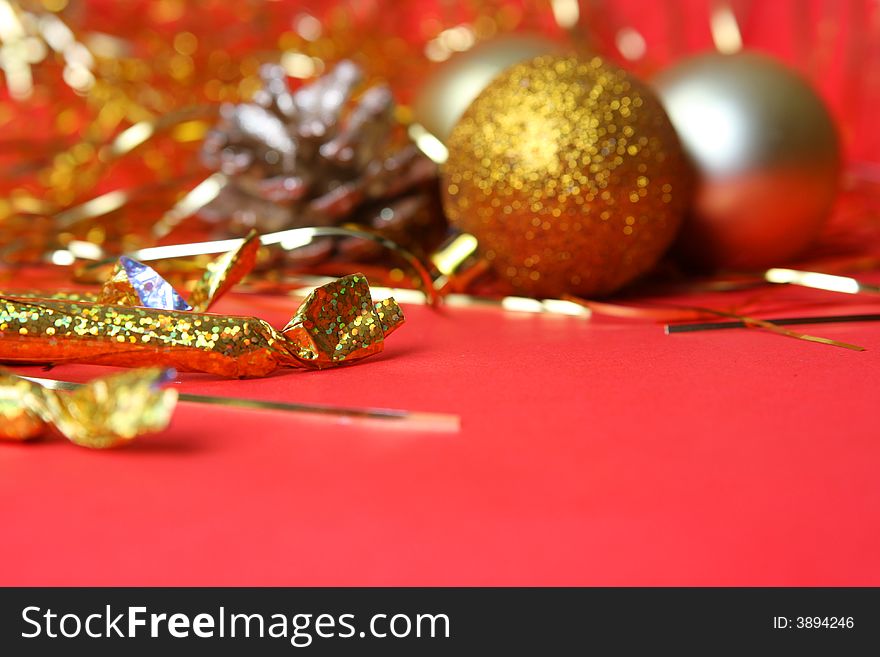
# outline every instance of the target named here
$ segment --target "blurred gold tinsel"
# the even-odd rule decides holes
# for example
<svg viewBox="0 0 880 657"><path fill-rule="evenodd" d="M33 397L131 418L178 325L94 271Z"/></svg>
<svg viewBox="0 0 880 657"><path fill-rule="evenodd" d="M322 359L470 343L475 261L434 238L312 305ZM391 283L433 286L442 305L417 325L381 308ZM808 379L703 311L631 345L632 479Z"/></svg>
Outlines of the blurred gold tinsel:
<svg viewBox="0 0 880 657"><path fill-rule="evenodd" d="M607 0L472 0L466 2L362 0L319 1L226 0L0 0L0 266L49 260L64 266L76 261L69 244L79 243L79 254L109 257L159 244L177 244L207 239L209 228L191 216L216 193L217 183L197 155L222 103L247 101L260 86L259 71L263 63L281 63L295 86L321 74L341 59L352 59L366 73L365 85L388 82L398 102L397 119L406 125L412 119L408 104L435 65L496 36L513 32L537 34L585 50L598 51L648 78L666 61L700 48L753 43L783 47L790 32L798 50L797 64L814 82L821 80L838 107L864 117L859 121L842 112L844 136L872 122L872 85L855 83L877 73L876 21L865 20L853 4L853 37L843 29L842 14L825 7L815 27L802 22L773 23L770 7L718 0L660 3L649 11L639 3ZM844 54L841 73L829 76L828 56L836 42ZM870 151L876 131L859 131L857 154ZM877 214L875 193L853 215ZM873 159L854 171L877 180L877 167ZM795 12L799 4L778 2ZM836 32L819 29L836 24ZM806 60L801 50L815 54Z"/></svg>
<svg viewBox="0 0 880 657"><path fill-rule="evenodd" d="M445 3L419 3L390 12L380 11L379 3L289 3L255 0L231 3L220 0L134 0L120 4L105 0L0 0L0 261L6 265L47 259L63 266L74 262L66 248L73 241L95 244L105 253L122 253L146 246L204 239L207 227L197 221L184 221L208 200L215 186L198 159L198 150L222 103L248 101L260 86L259 69L264 62L280 62L291 79L309 80L342 58L351 58L365 69L368 82L387 81L401 102L396 117L405 123L410 119L406 102L429 66L494 35L527 25L544 31L558 29L546 1L480 2L453 7Z"/></svg>

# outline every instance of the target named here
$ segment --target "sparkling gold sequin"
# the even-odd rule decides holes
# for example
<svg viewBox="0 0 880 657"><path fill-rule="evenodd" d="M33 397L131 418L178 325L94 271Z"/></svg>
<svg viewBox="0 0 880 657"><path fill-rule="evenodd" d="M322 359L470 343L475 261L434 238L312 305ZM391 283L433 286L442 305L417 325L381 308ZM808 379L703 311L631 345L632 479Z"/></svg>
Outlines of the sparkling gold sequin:
<svg viewBox="0 0 880 657"><path fill-rule="evenodd" d="M385 336L403 322L403 314L392 299L373 304L366 278L361 273L345 277L316 289L304 302L291 323L281 333L259 318L43 299L0 298L0 361L42 363L83 362L131 367L144 365L173 367L177 370L203 372L230 377L264 376L280 367L302 367L319 369L365 358L382 350Z"/></svg>
<svg viewBox="0 0 880 657"><path fill-rule="evenodd" d="M565 293L598 295L610 293L653 266L671 242L680 223L690 189L690 172L671 123L653 93L635 78L595 57L587 62L569 57L546 56L513 66L495 80L476 99L453 130L448 143L450 155L444 169L444 205L452 223L479 239L483 256L520 291L535 296L558 296Z"/></svg>

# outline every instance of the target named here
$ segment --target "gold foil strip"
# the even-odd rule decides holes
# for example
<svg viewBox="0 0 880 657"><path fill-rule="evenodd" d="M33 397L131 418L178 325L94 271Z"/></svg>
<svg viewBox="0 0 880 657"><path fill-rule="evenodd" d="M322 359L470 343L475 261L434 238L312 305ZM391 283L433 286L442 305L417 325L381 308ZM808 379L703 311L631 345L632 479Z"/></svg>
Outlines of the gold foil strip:
<svg viewBox="0 0 880 657"><path fill-rule="evenodd" d="M776 284L789 284L816 289L848 294L866 293L871 294L880 294L880 286L865 283L855 278L812 271L807 271L782 268L771 268L764 273L764 279L768 282Z"/></svg>
<svg viewBox="0 0 880 657"><path fill-rule="evenodd" d="M790 330L783 327L770 321L726 312L702 309L706 311L721 317L726 317L738 320L750 327L760 328L777 334L782 336L815 343L828 345L855 351L866 351L864 347L836 340Z"/></svg>
<svg viewBox="0 0 880 657"><path fill-rule="evenodd" d="M256 263L260 244L259 236L256 231L252 231L238 247L220 256L207 265L205 272L192 291L189 297L189 302L194 312L205 312L223 295L232 287L252 271Z"/></svg>
<svg viewBox="0 0 880 657"><path fill-rule="evenodd" d="M211 308L224 294L252 271L255 265L260 244L258 235L253 230L236 248L218 257L207 265L202 276L196 283L190 295L189 304L194 312L204 312ZM54 291L0 292L0 297L24 299L48 299L98 303L110 305L159 307L145 303L132 283L123 264L124 256L117 263L98 293L83 291ZM157 274L153 273L162 284L174 289ZM162 308L173 309L171 305L163 305Z"/></svg>
<svg viewBox="0 0 880 657"><path fill-rule="evenodd" d="M734 319L744 323L748 327L760 328L787 337L857 351L866 351L864 347L840 341L789 330L770 321L721 310L695 306L643 307L592 301L566 295L567 300L580 304L598 314L656 321L689 321L707 316L724 317Z"/></svg>
<svg viewBox="0 0 880 657"><path fill-rule="evenodd" d="M168 380L169 372L160 368L143 368L97 379L70 392L55 391L4 370L0 370L0 440L27 440L41 436L53 428L73 443L83 447L102 449L124 444L143 434L163 430L169 422L177 401L177 393L172 389L160 389L160 384Z"/></svg>
<svg viewBox="0 0 880 657"><path fill-rule="evenodd" d="M10 363L61 363L78 362L133 367L145 365L172 367L180 371L203 372L228 377L262 377L282 367L321 369L363 359L382 350L385 337L404 321L402 311L392 298L373 304L368 283L363 275L354 274L327 284L315 290L303 303L291 322L280 332L259 318L41 299L0 298L0 361Z"/></svg>
<svg viewBox="0 0 880 657"><path fill-rule="evenodd" d="M453 414L370 407L351 407L322 404L270 401L266 400L193 394L183 392L178 395L178 402L202 404L249 410L263 410L287 412L332 420L350 425L355 423L369 425L376 422L384 430L398 428L409 430L453 433L460 430L461 420L459 416ZM67 381L34 377L20 377L50 389L66 391L79 389L84 385Z"/></svg>
<svg viewBox="0 0 880 657"><path fill-rule="evenodd" d="M880 314L854 314L852 315L829 315L776 318L765 320L777 325L822 324L829 323L880 322ZM723 322L710 322L675 324L666 324L665 329L667 334L729 329L738 328L748 328L748 323L737 320Z"/></svg>
<svg viewBox="0 0 880 657"><path fill-rule="evenodd" d="M575 317L582 319L589 319L591 315L590 309L579 303L564 299L541 299L514 296L490 297L456 293L447 293L442 296L443 307L472 309L481 308L490 308L517 313L542 314ZM298 275L290 277L284 277L271 282L261 281L250 282L243 285L242 290L248 292L275 294L285 294L297 297L304 297L321 284L328 282L327 277L312 275ZM371 286L374 295L379 297L392 296L400 302L417 305L429 305L430 301L419 290L408 288L377 286Z"/></svg>
<svg viewBox="0 0 880 657"><path fill-rule="evenodd" d="M331 237L359 238L373 242L395 254L408 264L419 277L421 288L431 305L439 305L441 298L436 288L428 266L416 255L389 239L358 226L345 225L343 226L321 226L296 228L258 235L259 243L264 246L274 246L288 251L309 244L314 238ZM129 254L131 258L144 262L174 258L181 258L220 253L241 247L244 238L229 239L142 248ZM69 243L66 248L57 252L63 254L64 258L72 261L78 259L100 261L107 255L100 246L92 243L74 240Z"/></svg>

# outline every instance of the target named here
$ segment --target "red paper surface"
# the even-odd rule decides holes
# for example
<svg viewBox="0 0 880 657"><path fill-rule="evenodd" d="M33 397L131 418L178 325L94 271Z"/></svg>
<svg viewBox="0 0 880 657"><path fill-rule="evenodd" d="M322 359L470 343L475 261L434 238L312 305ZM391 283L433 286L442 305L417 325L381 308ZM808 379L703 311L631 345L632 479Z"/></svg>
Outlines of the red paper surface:
<svg viewBox="0 0 880 657"><path fill-rule="evenodd" d="M405 306L409 322L390 338L385 354L355 366L320 372L289 371L261 380L231 381L198 375L184 376L181 391L266 399L390 407L461 414L461 433L423 433L344 425L290 414L180 405L169 431L116 451L94 452L54 439L31 444L0 444L0 585L880 585L880 495L876 376L880 362L880 324L803 326L816 334L866 346L861 353L789 339L752 329L666 336L658 325L518 314L492 309L446 309L440 314L419 306ZM259 315L281 326L297 305L292 298L231 295L216 310ZM768 306L792 299L850 302L832 312L871 311L830 293L780 289L767 292ZM64 365L47 374L36 368L19 368L33 375L83 381L109 368Z"/></svg>
<svg viewBox="0 0 880 657"><path fill-rule="evenodd" d="M181 377L180 391L288 401L389 407L460 414L460 433L422 433L339 424L286 413L246 411L181 404L168 431L119 450L94 453L55 439L29 444L0 444L0 585L880 585L880 453L876 377L880 363L880 324L823 325L802 330L868 347L862 354L746 330L666 336L657 325L517 314L490 309L446 309L441 315L419 306L405 306L409 323L391 336L385 354L356 366L321 372L287 372L262 380L230 381L195 375ZM877 160L876 98L878 68L876 11L865 1L852 3L785 3L753 3L738 15L745 45L780 55L810 77L838 117L848 157L854 161ZM609 49L621 28L634 27L647 41L647 58L630 64L642 75L710 45L707 1L676 3L607 2L595 21L597 43ZM282 327L297 305L293 299L231 295L216 311L259 315ZM877 312L826 293L777 290L767 298L841 302L826 312ZM18 368L31 375L83 381L109 369L66 365L47 374L36 368ZM414 28L436 19L448 27L465 19L424 2L412 14ZM42 283L32 275L2 284L38 288ZM700 305L728 306L728 297L699 298Z"/></svg>

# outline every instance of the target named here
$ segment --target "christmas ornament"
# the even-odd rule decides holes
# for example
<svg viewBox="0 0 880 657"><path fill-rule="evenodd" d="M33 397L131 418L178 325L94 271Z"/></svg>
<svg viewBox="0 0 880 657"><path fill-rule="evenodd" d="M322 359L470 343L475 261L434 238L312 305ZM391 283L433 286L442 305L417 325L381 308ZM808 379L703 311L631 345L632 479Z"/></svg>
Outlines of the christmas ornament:
<svg viewBox="0 0 880 657"><path fill-rule="evenodd" d="M465 52L456 55L445 62L431 75L419 92L413 104L414 117L418 123L442 142L447 140L453 128L470 104L493 79L512 65L544 54L560 52L560 45L538 36L507 35L480 44Z"/></svg>
<svg viewBox="0 0 880 657"><path fill-rule="evenodd" d="M307 297L290 323L280 332L258 318L48 299L26 299L14 297L0 297L0 361L8 363L55 363L75 362L121 366L151 365L232 377L265 376L280 367L322 369L359 360L382 351L385 337L403 323L403 313L392 298L373 304L368 283L362 275L354 274L317 288Z"/></svg>
<svg viewBox="0 0 880 657"><path fill-rule="evenodd" d="M94 448L110 448L129 442L141 434L159 431L167 426L177 401L177 392L172 389L161 389L160 385L173 377L173 371L151 368L143 368L97 379L71 392L57 392L0 369L0 440L26 440L42 436L50 426L79 446Z"/></svg>
<svg viewBox="0 0 880 657"><path fill-rule="evenodd" d="M282 66L266 65L261 70L263 86L251 103L223 105L220 124L206 137L202 153L206 165L224 174L228 179L220 194L199 213L210 221L232 220L230 233L253 227L264 232L294 227L335 225L345 222L357 222L373 228L406 247L431 246L445 231L436 196L436 166L398 133L393 116L393 100L388 87L372 86L361 95L353 110L344 117L347 102L361 79L361 71L350 61L343 61L326 75L292 93ZM326 237L294 252L303 261L321 260L333 254L335 241ZM371 247L363 242L349 240L339 246L346 254Z"/></svg>
<svg viewBox="0 0 880 657"><path fill-rule="evenodd" d="M687 260L709 268L757 269L783 263L799 255L813 242L829 213L838 188L840 156L835 126L824 104L806 82L788 68L767 57L752 53L729 55L712 54L690 58L660 74L654 84L686 150L699 172L693 210L681 233L680 248Z"/></svg>
<svg viewBox="0 0 880 657"><path fill-rule="evenodd" d="M564 294L607 295L651 268L673 240L688 198L689 169L672 126L652 91L632 76L597 57L590 60L545 55L510 68L489 85L467 110L449 138L449 158L443 170L444 207L453 224L478 238L484 258L519 291L534 296L558 296Z"/></svg>

